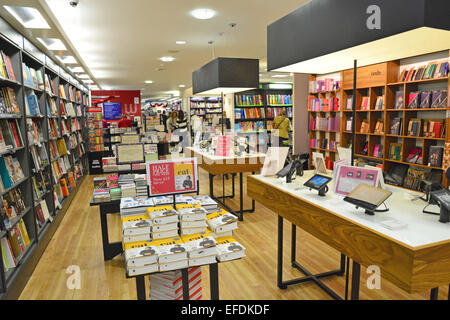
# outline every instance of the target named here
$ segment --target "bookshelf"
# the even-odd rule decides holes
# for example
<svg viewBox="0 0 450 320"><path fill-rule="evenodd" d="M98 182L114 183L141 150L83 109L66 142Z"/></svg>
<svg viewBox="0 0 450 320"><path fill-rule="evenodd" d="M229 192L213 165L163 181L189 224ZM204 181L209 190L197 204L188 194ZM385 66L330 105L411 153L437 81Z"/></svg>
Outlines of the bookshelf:
<svg viewBox="0 0 450 320"><path fill-rule="evenodd" d="M308 108L310 118L309 139L317 139L320 143L325 139L336 140L341 147L350 147L354 143L355 160L371 163L382 168L384 173L388 173L400 166L409 174L413 175L416 170L425 179L441 182L448 188L448 182L445 177L446 164L443 158L450 145L445 148L450 139L448 113L450 109L448 102L449 79L447 75L443 76L435 74L434 78L424 79L420 78L402 79L405 70L416 70L436 64L438 69L442 62L448 61L449 52L441 52L430 56L418 57L358 68L357 96L353 97L353 70L346 70L339 73L341 84L339 90L332 90L317 92L310 89ZM314 127L312 121L316 117L326 118L334 116L340 117L340 130L330 130L324 127L318 128ZM329 99L334 97L338 98L340 102L337 110L316 111L313 107L315 99ZM338 159L336 152L322 146L310 145L310 152L321 152L333 162ZM352 98L356 99L355 126L356 132L354 141L351 133L352 109ZM417 190L418 185L409 183L406 178L401 186ZM310 75L310 82L316 81L317 76ZM420 104L414 104L417 96ZM441 104L437 99L441 93ZM437 103L432 107L433 98Z"/></svg>
<svg viewBox="0 0 450 320"><path fill-rule="evenodd" d="M2 257L0 265L0 299L9 298L19 294L64 215L66 209L77 190L76 186L86 171L85 132L85 116L84 111L88 102L88 90L27 40L20 35L21 43L17 43L0 33L0 44L2 68L0 75L0 92L2 97L0 115L0 128L2 139L0 146L0 169L2 180L0 194L3 200L0 234ZM64 155L60 153L53 155L51 151L51 145L56 143L65 143L68 149ZM55 177L55 171L64 156L66 159L64 168ZM59 91L60 84L67 93L73 94L63 98ZM65 135L61 131L61 126L64 122L66 130ZM62 193L62 185L67 186ZM6 60L8 65L3 64Z"/></svg>
<svg viewBox="0 0 450 320"><path fill-rule="evenodd" d="M221 117L222 113L221 98L219 97L191 97L190 100L190 114L191 120L194 115L197 115L202 121L206 121L208 124L212 124L212 121L215 116Z"/></svg>

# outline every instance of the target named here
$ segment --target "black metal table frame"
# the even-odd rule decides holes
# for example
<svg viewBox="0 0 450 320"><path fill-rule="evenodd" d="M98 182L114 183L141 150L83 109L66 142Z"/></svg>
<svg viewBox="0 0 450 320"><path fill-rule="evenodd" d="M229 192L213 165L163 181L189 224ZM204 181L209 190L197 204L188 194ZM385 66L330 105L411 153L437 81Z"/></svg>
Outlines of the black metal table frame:
<svg viewBox="0 0 450 320"><path fill-rule="evenodd" d="M295 224L292 224L291 246L291 266L302 272L306 276L298 278L284 281L282 272L283 268L283 217L278 215L278 241L277 274L277 284L280 289L287 289L288 286L301 283L312 281L335 300L343 300L340 296L323 283L320 279L331 276L343 276L346 272L346 256L341 253L340 269L330 271L314 275L299 263L296 260L296 228Z"/></svg>
<svg viewBox="0 0 450 320"><path fill-rule="evenodd" d="M219 300L219 289L218 266L218 262L209 265L210 283L210 292L211 300ZM145 277L146 276L154 274L159 274L157 273L150 273L152 274L147 274L135 276L136 280L137 300L146 300ZM182 277L183 300L189 300L189 292L188 269L181 269Z"/></svg>
<svg viewBox="0 0 450 320"><path fill-rule="evenodd" d="M209 173L210 195L211 198L216 201L224 207L230 212L239 216L239 221L243 221L244 213L253 213L255 210L255 200L252 199L252 205L251 209L244 209L243 196L243 174L241 171L239 174L239 197L240 205L238 210L233 210L230 206L225 203L225 199L233 199L235 196L235 177L238 173L231 173L232 177L232 195L225 195L225 188L223 187L223 196L214 196L214 178L216 175ZM224 176L226 173L222 175L222 179L224 179ZM254 172L251 173L254 174Z"/></svg>

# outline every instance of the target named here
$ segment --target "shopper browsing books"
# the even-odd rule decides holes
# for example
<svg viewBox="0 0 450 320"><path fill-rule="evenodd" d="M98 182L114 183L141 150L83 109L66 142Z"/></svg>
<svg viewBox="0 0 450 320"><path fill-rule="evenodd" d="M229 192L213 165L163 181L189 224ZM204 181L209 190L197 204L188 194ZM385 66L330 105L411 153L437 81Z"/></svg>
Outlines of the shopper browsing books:
<svg viewBox="0 0 450 320"><path fill-rule="evenodd" d="M123 114L122 117L123 118L119 121L118 126L120 128L124 128L133 127L133 123L128 119L127 115Z"/></svg>
<svg viewBox="0 0 450 320"><path fill-rule="evenodd" d="M282 110L279 116L276 117L273 122L274 133L273 134L275 139L278 138L278 146L282 146L283 142L289 139L290 124L290 120L286 117L286 111ZM276 139L273 144L276 145Z"/></svg>
<svg viewBox="0 0 450 320"><path fill-rule="evenodd" d="M168 120L167 121L167 128L168 132L172 132L176 130L178 126L177 125L177 116L178 116L176 111L173 111L170 116Z"/></svg>

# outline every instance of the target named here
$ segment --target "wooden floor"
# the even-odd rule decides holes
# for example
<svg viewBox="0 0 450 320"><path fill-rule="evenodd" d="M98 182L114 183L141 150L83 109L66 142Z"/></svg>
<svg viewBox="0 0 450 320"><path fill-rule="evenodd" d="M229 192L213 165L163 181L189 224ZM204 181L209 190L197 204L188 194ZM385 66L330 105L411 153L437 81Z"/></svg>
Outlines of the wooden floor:
<svg viewBox="0 0 450 320"><path fill-rule="evenodd" d="M90 207L89 202L93 191L92 176L82 182L81 188L37 266L27 285L21 294L20 299L82 299L97 300L120 299L136 299L135 279L125 279L123 254L110 261L103 261L99 211L98 207ZM262 300L289 299L310 300L331 299L328 295L312 283L306 283L294 285L285 290L279 289L276 284L277 234L277 216L257 203L255 212L246 214L243 222L239 222L239 229L234 232L234 237L246 247L246 258L236 261L219 264L220 298L230 300ZM297 260L311 272L316 273L338 269L340 254L323 243L297 228ZM383 279L380 290L369 290L366 285L367 271L362 267L361 279L360 299L428 299L429 292L411 295L404 292ZM285 221L284 256L284 280L301 276L300 272L290 267L290 226ZM70 274L66 273L67 268L72 265L79 266L81 273L81 289L71 291L66 284ZM120 241L120 222L119 215L109 215L110 241ZM323 280L329 287L343 296L345 285L345 277L334 276ZM208 267L202 267L203 299L209 299L209 290ZM208 174L200 169L201 194L209 193ZM222 194L222 180L218 178L215 186L216 194ZM448 287L441 287L439 299L447 299ZM228 200L235 209L238 205L239 199ZM251 200L245 196L245 207L251 207ZM230 192L232 182L227 181L226 193Z"/></svg>

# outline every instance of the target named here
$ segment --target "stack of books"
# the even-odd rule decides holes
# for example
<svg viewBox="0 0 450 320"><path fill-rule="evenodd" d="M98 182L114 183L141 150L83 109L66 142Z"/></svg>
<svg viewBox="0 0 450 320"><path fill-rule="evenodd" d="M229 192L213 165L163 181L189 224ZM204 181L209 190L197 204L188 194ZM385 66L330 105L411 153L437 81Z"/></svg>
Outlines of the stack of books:
<svg viewBox="0 0 450 320"><path fill-rule="evenodd" d="M151 231L152 225L151 220L149 220L147 214L141 214L139 215L135 215L125 216L127 215L122 216L122 233L123 237L122 240L124 245L130 243L136 243L144 241L148 242L151 241ZM136 251L134 254L135 255L139 254ZM127 267L129 264L127 260ZM136 266L136 264L133 265Z"/></svg>
<svg viewBox="0 0 450 320"><path fill-rule="evenodd" d="M107 187L107 178L105 177L94 177L93 180L94 186L94 190L101 189L106 189Z"/></svg>
<svg viewBox="0 0 450 320"><path fill-rule="evenodd" d="M119 177L118 182L119 186L121 186L125 184L129 184L134 183L135 176L134 175L134 174L121 174Z"/></svg>
<svg viewBox="0 0 450 320"><path fill-rule="evenodd" d="M120 200L122 195L121 190L121 188L111 188L109 189L110 193L110 197L111 201L113 201Z"/></svg>
<svg viewBox="0 0 450 320"><path fill-rule="evenodd" d="M155 206L172 205L174 204L173 196L158 196L152 198L154 202ZM175 198L176 204L183 204L187 203L187 200L188 198L181 195L176 195Z"/></svg>
<svg viewBox="0 0 450 320"><path fill-rule="evenodd" d="M127 198L132 198L136 197L136 188L134 183L128 183L130 184L125 184L121 185L121 193L122 197Z"/></svg>
<svg viewBox="0 0 450 320"><path fill-rule="evenodd" d="M183 298L182 278L181 271L180 270L151 275L149 276L150 288L150 296L151 300L182 300ZM189 300L202 300L201 273L201 267L195 267L188 270L189 296Z"/></svg>
<svg viewBox="0 0 450 320"><path fill-rule="evenodd" d="M174 237L178 236L178 227L179 215L177 211L171 206L159 206L155 207L147 208L146 212L149 217L152 221L152 239L162 239L167 238Z"/></svg>
<svg viewBox="0 0 450 320"><path fill-rule="evenodd" d="M107 202L111 201L111 197L110 194L109 189L96 189L98 190L94 190L93 199L94 203Z"/></svg>
<svg viewBox="0 0 450 320"><path fill-rule="evenodd" d="M207 221L208 227L213 235L217 238L229 236L232 236L232 231L238 228L237 220L238 222L238 217L222 209L218 211L207 215L206 219Z"/></svg>
<svg viewBox="0 0 450 320"><path fill-rule="evenodd" d="M208 233L203 232L191 235L182 236L181 238L185 244L187 250L188 258L188 263L189 267L200 266L202 265L216 263L216 259L217 253L216 247L217 243L215 239Z"/></svg>
<svg viewBox="0 0 450 320"><path fill-rule="evenodd" d="M151 207L153 206L153 202L151 198L146 199L134 198L123 198L121 199L120 208L120 213L122 217L127 216L135 216L146 215L147 208Z"/></svg>
<svg viewBox="0 0 450 320"><path fill-rule="evenodd" d="M195 206L197 207L191 208L186 208L178 209L180 224L180 232L181 236L191 235L194 234L201 233L206 231L207 225L206 221L207 211L199 205Z"/></svg>
<svg viewBox="0 0 450 320"><path fill-rule="evenodd" d="M169 271L187 268L188 266L188 257L186 247L184 243L179 236L175 236L168 239L155 240L149 243L157 247L159 268L159 272ZM153 220L153 230L155 227L155 220Z"/></svg>
<svg viewBox="0 0 450 320"><path fill-rule="evenodd" d="M135 176L135 180L134 180L136 187L136 197L142 198L146 198L148 197L148 193L146 177L145 174L136 174Z"/></svg>
<svg viewBox="0 0 450 320"><path fill-rule="evenodd" d="M116 174L112 174L108 176L107 179L108 188L118 188L120 187L118 181L118 175Z"/></svg>
<svg viewBox="0 0 450 320"><path fill-rule="evenodd" d="M157 248L149 244L151 242L145 241L140 241L142 242L126 243L124 244L125 254L124 252L127 274L130 276L135 276L143 274L153 273L159 271L158 257Z"/></svg>
<svg viewBox="0 0 450 320"><path fill-rule="evenodd" d="M245 247L241 244L231 237L223 237L215 239L217 243L216 247L217 253L217 260L222 262L223 261L228 261L232 260L239 259L245 256Z"/></svg>
<svg viewBox="0 0 450 320"><path fill-rule="evenodd" d="M104 172L117 172L118 170L118 166L116 163L116 158L114 157L104 157L106 158L102 158L102 167Z"/></svg>
<svg viewBox="0 0 450 320"><path fill-rule="evenodd" d="M188 203L197 204L199 205L206 210L208 215L209 214L215 212L219 210L219 206L212 198L207 195L200 195L191 197L193 199L188 199Z"/></svg>

